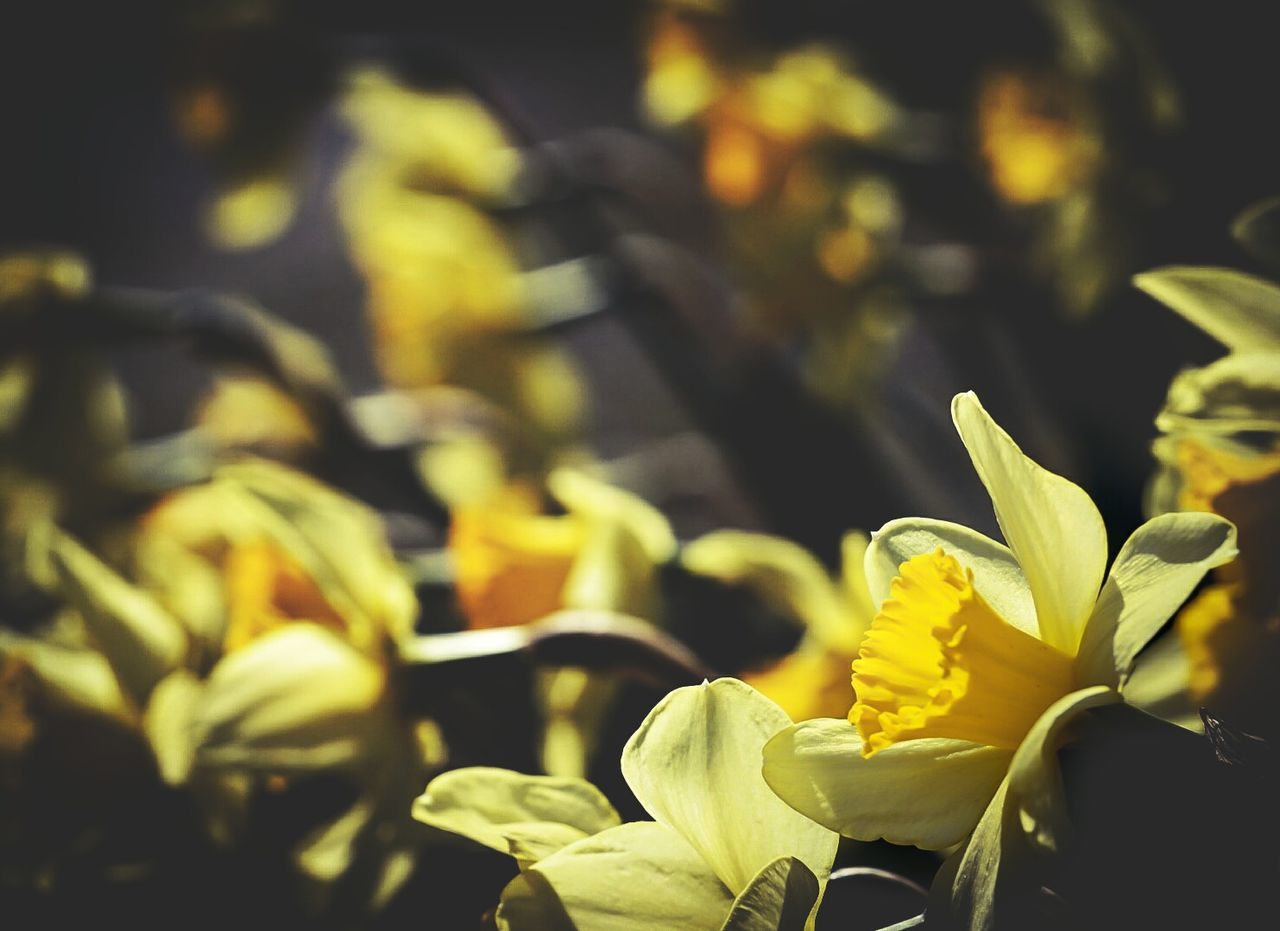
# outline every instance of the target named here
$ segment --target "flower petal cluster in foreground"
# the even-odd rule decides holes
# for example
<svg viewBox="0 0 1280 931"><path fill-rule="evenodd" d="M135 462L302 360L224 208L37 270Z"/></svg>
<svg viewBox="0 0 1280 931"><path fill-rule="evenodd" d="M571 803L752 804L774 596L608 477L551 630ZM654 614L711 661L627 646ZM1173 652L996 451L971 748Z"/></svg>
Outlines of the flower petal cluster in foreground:
<svg viewBox="0 0 1280 931"><path fill-rule="evenodd" d="M764 775L772 789L798 810L845 836L944 850L975 832L954 874L952 900L980 928L987 922L1009 842L1049 851L1057 848L1064 824L1054 752L1066 726L1083 710L1120 700L1138 655L1209 570L1235 556L1235 527L1215 514L1163 514L1140 527L1122 547L1108 575L1106 534L1097 508L1083 489L1030 461L969 392L954 398L952 417L988 493L1008 547L960 525L916 518L891 521L875 535L866 555L867 580L880 609L853 665L854 705L847 720L817 719L792 726L765 747Z"/></svg>
<svg viewBox="0 0 1280 931"><path fill-rule="evenodd" d="M836 851L837 835L793 811L774 796L760 775L760 752L765 743L790 723L783 710L740 681L724 679L672 691L650 712L623 750L622 770L628 785L654 821L624 823L599 792L584 780L531 776L487 768L459 769L435 778L413 808L418 820L515 856L523 871L503 892L496 919L502 929L576 928L582 931L670 928L700 929L801 928L811 925Z"/></svg>

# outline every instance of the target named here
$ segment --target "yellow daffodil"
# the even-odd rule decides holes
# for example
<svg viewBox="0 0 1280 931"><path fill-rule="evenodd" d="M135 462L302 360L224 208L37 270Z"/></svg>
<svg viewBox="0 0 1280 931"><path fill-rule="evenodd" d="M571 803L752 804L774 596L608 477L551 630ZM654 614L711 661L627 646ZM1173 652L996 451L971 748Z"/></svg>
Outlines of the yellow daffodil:
<svg viewBox="0 0 1280 931"><path fill-rule="evenodd" d="M657 620L660 612L654 588L656 567L673 557L677 544L665 516L642 499L576 469L560 468L550 474L547 487L568 513L554 517L538 513L532 496L510 487L478 503L462 505L453 511L450 544L460 601L473 627L510 626L531 621L561 609L607 610Z"/></svg>
<svg viewBox="0 0 1280 931"><path fill-rule="evenodd" d="M1176 508L1214 512L1231 520L1239 526L1241 559L1216 573L1215 584L1200 594L1178 617L1178 633L1189 667L1183 676L1192 701L1248 730L1269 735L1276 733L1274 665L1280 655L1280 589L1270 560L1280 528L1280 287L1255 276L1219 267L1166 267L1137 276L1134 283L1225 345L1229 354L1203 367L1184 370L1176 376L1155 422L1162 435L1153 446L1161 467L1150 492L1148 507L1158 513Z"/></svg>
<svg viewBox="0 0 1280 931"><path fill-rule="evenodd" d="M435 778L413 808L416 819L516 857L522 872L503 892L496 923L505 931L572 929L579 931L638 931L658 928L798 931L810 926L836 851L838 836L789 809L771 793L760 774L760 748L790 722L785 712L741 681L724 679L671 692L648 715L623 750L622 770L628 785L654 821L621 824L613 807L587 782L480 768L460 770Z"/></svg>
<svg viewBox="0 0 1280 931"><path fill-rule="evenodd" d="M993 185L1001 197L1015 205L1037 204L1061 198L1085 180L1098 163L1100 140L1088 130L1081 97L1063 77L1000 70L987 76L979 89L977 122L980 148L989 169Z"/></svg>
<svg viewBox="0 0 1280 931"><path fill-rule="evenodd" d="M446 384L468 388L519 414L552 444L575 429L584 411L584 396L575 364L557 346L528 332L540 285L525 270L513 239L488 209L516 197L524 160L500 122L478 99L460 92L427 92L400 84L376 70L354 74L342 107L359 143L337 182L339 213L353 260L366 281L376 360L386 382L399 389L422 389Z"/></svg>
<svg viewBox="0 0 1280 931"><path fill-rule="evenodd" d="M970 393L956 396L951 415L991 499L1007 546L960 525L914 518L892 521L875 534L866 556L867 581L880 608L853 664L854 704L847 719L819 719L792 726L765 747L765 778L784 800L827 827L851 837L944 849L977 830L956 871L953 894L975 928L989 925L993 889L1001 876L1001 847L1015 841L1043 850L1057 847L1063 820L1054 753L1064 727L1084 709L1120 700L1138 655L1209 569L1235 556L1235 530L1229 522L1210 514L1165 514L1144 524L1124 543L1106 579L1107 541L1099 511L1084 490L1029 460Z"/></svg>
<svg viewBox="0 0 1280 931"><path fill-rule="evenodd" d="M377 713L389 649L410 634L416 610L413 594L382 540L377 518L358 504L293 470L266 462L248 461L221 467L209 483L173 494L146 516L134 542L134 585L69 536L57 535L50 548L67 594L130 695L157 721L151 733L167 776L181 782L192 763L222 761L258 769L324 767L360 758L360 712Z"/></svg>
<svg viewBox="0 0 1280 931"><path fill-rule="evenodd" d="M560 468L550 474L547 487L568 512L561 516L537 514L532 497L510 487L479 502L455 508L449 540L459 601L472 628L503 627L531 622L560 610L608 611L660 622L661 608L656 582L658 568L673 557L677 543L665 516L642 499L576 469ZM546 724L543 746L543 769L557 775L583 774L602 712L613 695L613 682L577 668L545 670L539 677L539 699Z"/></svg>
<svg viewBox="0 0 1280 931"><path fill-rule="evenodd" d="M712 532L684 546L680 561L690 571L732 583L746 584L775 607L805 624L805 634L795 651L764 670L742 676L744 680L782 707L796 721L844 714L853 696L847 672L875 612L862 567L868 539L863 532L848 533L843 540L841 577L833 580L814 556L790 541L761 534L726 530Z"/></svg>
<svg viewBox="0 0 1280 931"><path fill-rule="evenodd" d="M343 775L360 790L351 810L307 835L296 851L298 866L313 879L326 883L341 874L360 850L379 852L388 870L411 844L398 823L386 821L425 764L413 751L409 726L397 721L388 690L388 674L398 644L411 635L418 608L413 592L386 545L378 517L361 504L292 469L268 462L248 460L220 467L208 483L173 493L147 514L131 542L133 557L125 576L65 532L52 533L48 556L60 579L59 590L75 608L125 696L127 714L149 741L164 779L204 800L214 836L229 836L243 816L247 779L283 780L318 772Z"/></svg>

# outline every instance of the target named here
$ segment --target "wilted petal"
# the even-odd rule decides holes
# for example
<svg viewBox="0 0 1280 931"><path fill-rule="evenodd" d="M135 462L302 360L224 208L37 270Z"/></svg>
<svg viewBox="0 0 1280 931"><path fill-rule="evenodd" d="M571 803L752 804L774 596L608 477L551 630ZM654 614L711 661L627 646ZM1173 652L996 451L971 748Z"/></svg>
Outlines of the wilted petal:
<svg viewBox="0 0 1280 931"><path fill-rule="evenodd" d="M740 893L760 870L781 856L797 856L825 883L838 841L835 835L788 807L771 791L761 774L761 750L769 739L792 723L784 711L755 690L736 679L720 679L713 683L677 689L664 698L645 719L623 750L622 763L623 776L643 806L661 823L680 833L701 855L734 894Z"/></svg>
<svg viewBox="0 0 1280 931"><path fill-rule="evenodd" d="M873 600L878 607L888 598L892 579L898 575L901 565L916 556L942 549L974 573L974 587L988 604L1006 621L1029 633L1038 635L1035 607L1025 575L1008 548L978 532L958 524L924 518L904 518L889 522L873 535L865 557L866 576Z"/></svg>
<svg viewBox="0 0 1280 931"><path fill-rule="evenodd" d="M1208 513L1166 513L1145 523L1126 541L1112 568L1083 637L1077 662L1077 681L1082 684L1120 685L1127 677L1135 657L1159 631L1199 583L1208 570L1232 560L1236 554L1236 530L1229 521Z"/></svg>
<svg viewBox="0 0 1280 931"><path fill-rule="evenodd" d="M619 817L610 803L592 784L580 779L528 775L498 768L470 767L444 773L432 780L413 806L413 816L424 824L468 838L502 853L511 853L523 861L538 859L561 847L619 824Z"/></svg>
<svg viewBox="0 0 1280 931"><path fill-rule="evenodd" d="M802 862L793 857L784 857L774 861L761 870L735 900L721 931L800 931L805 927L820 892L818 880Z"/></svg>
<svg viewBox="0 0 1280 931"><path fill-rule="evenodd" d="M992 420L972 392L957 395L952 404L953 419L978 473L991 497L999 526L1025 575L1035 602L1041 640L1073 655L1099 592L1107 560L1106 533L1100 513L1087 493L1072 482L1046 470L1026 456L1004 430Z"/></svg>
<svg viewBox="0 0 1280 931"><path fill-rule="evenodd" d="M357 759L374 736L378 723L375 712L385 683L383 669L324 628L305 623L292 623L277 629L218 662L206 682L204 699L194 722L199 761L257 768L309 769L343 765Z"/></svg>
<svg viewBox="0 0 1280 931"><path fill-rule="evenodd" d="M862 743L856 728L843 719L815 719L788 728L768 743L764 751L764 777L777 795L804 815L845 836L866 841L884 839L894 843L938 850L961 841L974 827L1005 774L1013 754L1009 751L970 742L939 738L924 738L897 742L868 758L861 756Z"/></svg>
<svg viewBox="0 0 1280 931"><path fill-rule="evenodd" d="M507 931L650 931L661 928L715 931L721 927L733 903L733 896L694 849L680 835L659 823L644 822L623 824L570 845L523 872L505 888L497 914L498 927Z"/></svg>

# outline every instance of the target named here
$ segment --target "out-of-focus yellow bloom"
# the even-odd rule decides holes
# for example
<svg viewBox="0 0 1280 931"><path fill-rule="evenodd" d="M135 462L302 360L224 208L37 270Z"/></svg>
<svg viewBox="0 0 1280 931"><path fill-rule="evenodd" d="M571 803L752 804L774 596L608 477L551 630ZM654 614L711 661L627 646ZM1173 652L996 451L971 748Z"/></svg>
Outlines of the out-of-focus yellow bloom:
<svg viewBox="0 0 1280 931"><path fill-rule="evenodd" d="M686 545L680 560L692 572L748 586L781 611L802 621L806 632L795 651L762 671L744 674L743 679L783 708L794 721L845 714L853 698L848 671L875 612L862 567L868 539L864 533L848 533L843 542L841 575L833 580L811 554L788 540L739 531L716 531Z"/></svg>
<svg viewBox="0 0 1280 931"><path fill-rule="evenodd" d="M69 535L53 530L47 546L64 594L125 697L125 716L149 741L163 778L202 799L212 835L228 840L243 820L248 786L283 784L286 779L321 771L348 778L360 792L352 809L307 835L296 850L297 866L313 879L327 883L342 873L358 854L379 869L393 869L411 846L388 811L404 804L405 780L426 771L409 722L398 721L387 686L398 643L412 634L417 602L383 537L381 522L367 507L290 468L268 462L248 460L221 466L208 483L173 493L150 511L132 536L127 578ZM33 644L21 643L24 658L47 659ZM43 664L52 671L64 663L56 656Z"/></svg>
<svg viewBox="0 0 1280 931"><path fill-rule="evenodd" d="M811 927L837 847L837 836L779 802L760 777L759 756L764 743L789 723L784 712L741 681L724 679L673 691L649 713L623 750L622 775L653 821L620 824L617 813L590 783L480 768L458 770L433 779L413 808L416 819L516 857L523 872L504 889L496 918L499 928L520 931L559 927L566 919L579 931L627 931L661 927L717 931Z"/></svg>
<svg viewBox="0 0 1280 931"><path fill-rule="evenodd" d="M957 900L975 903L974 927L985 927L1007 843L1055 850L1065 820L1053 751L1067 722L1086 708L1120 700L1137 657L1209 569L1235 557L1235 529L1213 514L1167 514L1143 524L1123 546L1104 582L1108 548L1101 516L1085 491L1030 461L969 393L954 399L952 417L991 499L1008 547L958 525L918 519L893 521L874 535L866 557L867 582L880 608L853 664L854 705L847 720L819 719L795 725L770 742L765 751L765 777L782 798L817 821L848 836L942 849L977 831L955 874Z"/></svg>
<svg viewBox="0 0 1280 931"><path fill-rule="evenodd" d="M551 343L528 332L532 302L520 257L506 233L487 209L514 197L524 161L498 121L476 99L461 93L429 93L405 87L376 71L355 75L342 110L356 132L357 146L337 184L339 210L352 257L367 284L367 310L373 331L378 366L389 385L413 390L446 384L470 389L520 416L552 441L575 428L582 414L584 395L572 360Z"/></svg>
<svg viewBox="0 0 1280 931"><path fill-rule="evenodd" d="M458 507L451 515L449 546L454 564L457 596L470 625L477 628L510 626L535 620L563 608L563 589L587 535L580 520L572 516L548 516L538 513L535 503L525 497L505 496L513 499L510 504L497 502L484 506L473 505Z"/></svg>
<svg viewBox="0 0 1280 931"><path fill-rule="evenodd" d="M498 627L525 623L562 609L609 610L655 620L661 615L654 588L655 568L674 556L676 541L664 516L637 496L606 484L578 470L558 469L548 477L548 488L568 513L554 517L539 513L530 493L510 487L482 502L456 508L449 539L459 597L471 625L478 627Z"/></svg>
<svg viewBox="0 0 1280 931"><path fill-rule="evenodd" d="M29 536L50 521L69 520L96 526L117 503L113 498L119 486L111 466L127 442L127 420L122 391L97 350L74 336L65 341L44 337L58 328L49 325L49 315L73 313L69 308L89 295L92 279L88 265L75 254L52 250L0 253L0 319L7 331L0 344L0 588L49 583L51 578Z"/></svg>
<svg viewBox="0 0 1280 931"><path fill-rule="evenodd" d="M245 376L218 378L210 391L201 401L195 415L195 425L216 448L227 450L265 450L287 459L297 457L302 451L314 448L318 440L316 429L299 404L278 387L263 379Z"/></svg>
<svg viewBox="0 0 1280 931"><path fill-rule="evenodd" d="M1178 635L1189 665L1186 685L1192 700L1237 726L1270 736L1276 734L1274 667L1280 656L1280 590L1271 561L1280 531L1280 287L1256 277L1226 269L1202 267L1169 267L1137 275L1135 284L1226 345L1229 354L1203 367L1184 370L1175 377L1155 424L1162 434L1153 446L1161 470L1152 483L1148 505L1154 513L1179 508L1217 513L1235 522L1240 531L1241 559L1217 572L1216 584L1203 591L1178 617Z"/></svg>
<svg viewBox="0 0 1280 931"><path fill-rule="evenodd" d="M1086 179L1097 163L1099 142L1087 129L1080 101L1070 93L1064 79L1013 71L999 71L987 76L979 89L977 111L979 146L997 193L1011 204L1028 205L1057 200Z"/></svg>
<svg viewBox="0 0 1280 931"><path fill-rule="evenodd" d="M454 509L450 540L458 597L471 627L497 627L528 623L563 609L622 613L660 624L663 610L657 584L658 568L674 556L677 542L665 517L642 499L575 469L559 468L548 477L547 488L568 513L558 517L538 513L532 495L514 485ZM565 667L545 671L539 678L538 700L546 723L542 751L544 770L555 775L580 776L585 770L603 710L613 695L613 681L582 669Z"/></svg>
<svg viewBox="0 0 1280 931"><path fill-rule="evenodd" d="M644 102L651 119L664 126L692 130L700 142L702 177L707 192L724 207L730 259L754 326L770 339L802 341L804 378L816 392L836 406L870 396L866 389L892 358L905 310L896 291L878 278L899 243L903 215L893 188L885 179L864 170L851 170L840 156L861 148L895 144L906 124L903 112L888 96L861 75L841 49L817 42L777 51L762 50L737 35L732 5L667 2L655 14L648 37Z"/></svg>
<svg viewBox="0 0 1280 931"><path fill-rule="evenodd" d="M1280 452L1244 453L1210 446L1194 438L1179 438L1173 445L1173 461L1181 479L1181 487L1177 493L1177 507L1181 510L1213 511L1214 500L1232 487L1250 484L1280 473Z"/></svg>
<svg viewBox="0 0 1280 931"><path fill-rule="evenodd" d="M212 242L226 250L246 250L261 247L275 240L283 233L295 216L298 196L285 179L268 176L249 180L221 192L212 200L206 219L206 231Z"/></svg>

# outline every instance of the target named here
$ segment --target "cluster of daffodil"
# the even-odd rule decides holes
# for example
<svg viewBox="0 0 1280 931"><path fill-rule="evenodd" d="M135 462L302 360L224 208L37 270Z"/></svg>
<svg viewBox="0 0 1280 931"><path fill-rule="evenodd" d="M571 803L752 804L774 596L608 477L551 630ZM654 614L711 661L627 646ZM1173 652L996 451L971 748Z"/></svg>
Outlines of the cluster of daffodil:
<svg viewBox="0 0 1280 931"><path fill-rule="evenodd" d="M515 856L522 873L504 890L496 918L501 928L807 927L831 865L836 835L958 852L939 907L975 929L989 927L1009 874L1021 858L1057 851L1067 830L1055 753L1073 719L1094 707L1122 702L1143 650L1209 570L1234 558L1236 533L1228 520L1205 513L1171 513L1154 518L1132 534L1107 573L1107 545L1101 517L1085 491L1029 460L970 393L955 397L952 416L992 502L1008 546L957 524L916 518L892 521L871 537L849 536L844 585L834 584L811 556L784 541L733 532L718 532L688 545L682 558L697 571L745 581L808 622L808 632L795 654L746 683L729 679L673 692L651 712L627 745L621 762L627 783L655 822L618 825L618 815L588 783L484 769L458 770L435 779L414 808L418 820Z"/></svg>
<svg viewBox="0 0 1280 931"><path fill-rule="evenodd" d="M533 434L521 438L543 455L572 437L583 414L582 390L576 367L568 355L536 331L536 280L525 269L534 258L517 248L519 239L494 213L519 201L526 159L499 120L481 101L467 91L428 92L405 86L376 70L352 73L341 109L356 138L356 147L336 183L336 195L349 251L368 288L367 314L372 327L376 360L388 386L413 391L446 385L470 390L514 417L517 428Z"/></svg>
<svg viewBox="0 0 1280 931"><path fill-rule="evenodd" d="M736 36L732 3L696 4L661 2L653 17L646 55L647 69L643 91L645 110L656 125L697 134L704 187L723 210L732 266L746 287L748 307L758 329L772 337L805 341L807 381L833 404L848 405L887 362L904 326L901 297L884 280L894 260L904 220L900 193L891 179L856 155L891 145L903 128L904 115L892 99L861 72L837 44L817 42L771 52Z"/></svg>

